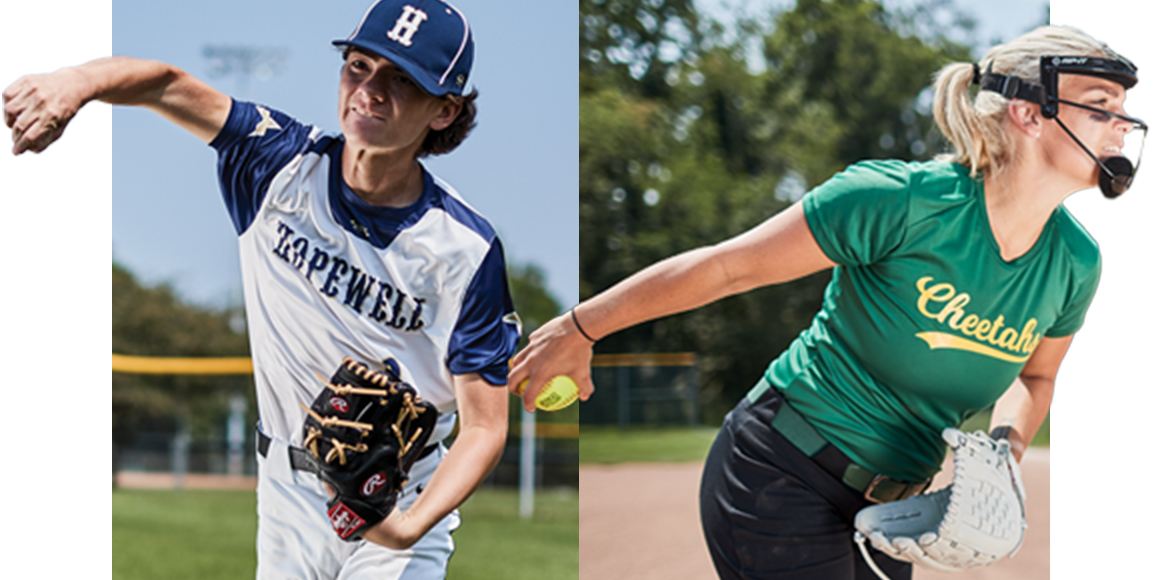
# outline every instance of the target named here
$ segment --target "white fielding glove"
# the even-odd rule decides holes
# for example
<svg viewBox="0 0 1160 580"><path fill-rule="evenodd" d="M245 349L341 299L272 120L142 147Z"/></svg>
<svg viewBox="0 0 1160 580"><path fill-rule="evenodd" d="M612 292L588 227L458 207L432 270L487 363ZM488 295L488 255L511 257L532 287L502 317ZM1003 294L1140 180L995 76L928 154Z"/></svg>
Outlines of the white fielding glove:
<svg viewBox="0 0 1160 580"><path fill-rule="evenodd" d="M1024 507L1026 495L1019 467L1006 439L995 440L981 432L970 434L948 427L941 434L954 451L954 477L951 486L905 500L866 507L857 514L855 520L855 538L868 564L884 580L889 580L870 559L864 544L866 538L879 550L897 559L940 571L956 571L990 565L1001 558L1013 556L1021 545L1027 525Z"/></svg>

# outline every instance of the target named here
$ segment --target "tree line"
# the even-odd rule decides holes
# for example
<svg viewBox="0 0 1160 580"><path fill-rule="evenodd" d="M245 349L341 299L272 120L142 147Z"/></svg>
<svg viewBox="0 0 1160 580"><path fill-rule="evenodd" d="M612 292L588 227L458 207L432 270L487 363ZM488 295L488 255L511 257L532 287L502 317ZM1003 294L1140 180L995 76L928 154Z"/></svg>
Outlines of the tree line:
<svg viewBox="0 0 1160 580"><path fill-rule="evenodd" d="M739 17L727 26L700 12L694 0L581 0L579 20L580 297L586 299L646 266L683 251L723 241L764 221L852 162L870 158L924 160L947 148L930 114L932 75L946 63L971 60L975 23L948 0L921 1L908 8L889 10L870 0L799 0L792 6L757 17ZM704 421L715 423L759 378L764 368L811 322L831 273L822 273L788 284L764 288L686 313L643 324L608 337L596 346L597 353L693 351L700 356Z"/></svg>
<svg viewBox="0 0 1160 580"><path fill-rule="evenodd" d="M164 357L249 357L249 344L242 307L210 307L185 302L170 284L146 285L124 266L112 262L112 349L115 354ZM248 400L246 424L253 426L257 419L253 382L250 376L153 375L116 373L112 373L113 474L120 470L121 451L144 432L175 433L184 429L195 440L224 440L230 396L243 395ZM547 290L545 276L541 268L533 264L509 265L509 285L515 308L522 318L525 336L561 311L560 302Z"/></svg>

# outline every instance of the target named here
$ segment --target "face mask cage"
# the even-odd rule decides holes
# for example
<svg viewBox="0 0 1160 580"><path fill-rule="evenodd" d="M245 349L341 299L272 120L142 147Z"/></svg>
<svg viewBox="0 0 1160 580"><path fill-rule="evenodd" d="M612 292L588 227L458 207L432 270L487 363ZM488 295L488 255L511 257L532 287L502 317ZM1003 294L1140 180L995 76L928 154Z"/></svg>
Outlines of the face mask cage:
<svg viewBox="0 0 1160 580"><path fill-rule="evenodd" d="M1045 56L1040 58L1040 76L1043 84L1030 83L1015 76L993 73L989 63L986 73L980 75L976 64L975 82L979 84L981 89L1000 93L1006 98L1017 98L1039 104L1043 118L1055 120L1065 131L1100 168L1100 189L1107 198L1118 197L1129 188L1142 160L1143 146L1147 131L1147 124L1141 120L1083 104L1060 99L1058 95L1059 74L1075 74L1104 78L1120 84L1127 90L1137 83L1136 66L1125 58L1113 55L1117 58L1107 58L1080 56ZM1102 151L1097 155L1084 145L1058 117L1059 105L1073 106L1095 113L1094 119L1105 122L1126 122L1132 124L1125 137L1119 152Z"/></svg>
<svg viewBox="0 0 1160 580"><path fill-rule="evenodd" d="M1110 122L1114 119L1131 124L1131 129L1122 137L1122 145L1118 152L1101 151L1102 156L1097 156L1073 134L1058 117L1054 118L1070 137L1091 157L1099 164L1101 170L1099 183L1101 190L1106 197L1113 198L1122 194L1129 188L1140 165L1148 128L1146 124L1141 120L1079 103L1058 99L1058 103L1084 109L1096 113L1092 116L1103 122Z"/></svg>

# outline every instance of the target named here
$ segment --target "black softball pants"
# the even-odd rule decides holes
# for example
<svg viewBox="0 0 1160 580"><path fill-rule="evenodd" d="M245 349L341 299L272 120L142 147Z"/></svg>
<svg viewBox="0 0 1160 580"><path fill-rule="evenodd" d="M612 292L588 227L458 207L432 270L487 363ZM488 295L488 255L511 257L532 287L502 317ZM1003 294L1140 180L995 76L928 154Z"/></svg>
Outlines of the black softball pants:
<svg viewBox="0 0 1160 580"><path fill-rule="evenodd" d="M752 404L746 397L727 417L709 453L702 476L700 502L703 531L717 572L722 580L878 580L863 559L853 539L853 520L857 511L871 503L823 469L774 429L770 423L781 402L781 394L771 388ZM866 544L876 563L892 580L911 580L911 565L886 556Z"/></svg>

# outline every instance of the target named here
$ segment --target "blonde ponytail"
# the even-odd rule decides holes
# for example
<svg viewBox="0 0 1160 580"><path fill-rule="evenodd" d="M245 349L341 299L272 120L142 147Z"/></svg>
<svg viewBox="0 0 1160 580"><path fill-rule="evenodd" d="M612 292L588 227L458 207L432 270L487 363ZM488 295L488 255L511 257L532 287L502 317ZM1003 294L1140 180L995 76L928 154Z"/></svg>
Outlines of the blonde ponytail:
<svg viewBox="0 0 1160 580"><path fill-rule="evenodd" d="M943 67L936 75L933 111L936 122L953 147L954 153L944 158L961 164L969 168L972 176L1004 165L1009 147L1007 135L1003 129L1003 114L1005 107L980 107L979 99L972 100L971 89L976 73L975 64L955 63Z"/></svg>
<svg viewBox="0 0 1160 580"><path fill-rule="evenodd" d="M1006 110L1010 100L993 91L979 91L973 99L971 85L977 83L976 74L990 70L996 74L1014 75L1027 82L1040 84L1039 58L1046 55L1067 55L1108 56L1112 54L1106 45L1075 28L1062 26L1043 26L1002 45L992 48L979 64L953 63L942 68L935 76L935 93L932 109L937 125L953 146L953 152L938 157L961 164L970 169L972 176L998 174L1018 155L1008 134Z"/></svg>

